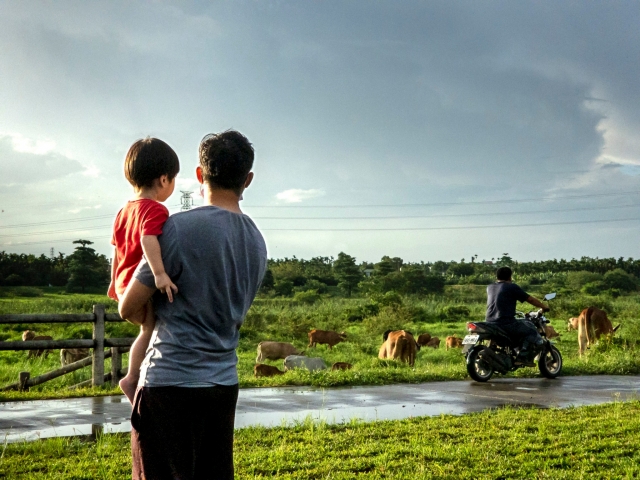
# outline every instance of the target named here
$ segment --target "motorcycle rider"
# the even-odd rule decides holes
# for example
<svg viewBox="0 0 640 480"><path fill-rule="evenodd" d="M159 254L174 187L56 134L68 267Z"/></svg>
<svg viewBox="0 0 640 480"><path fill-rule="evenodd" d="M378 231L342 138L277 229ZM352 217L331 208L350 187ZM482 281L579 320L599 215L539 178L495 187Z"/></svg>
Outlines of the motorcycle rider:
<svg viewBox="0 0 640 480"><path fill-rule="evenodd" d="M487 286L487 305L486 322L496 324L517 344L523 344L515 363L527 365L532 365L533 359L543 344L542 338L531 321L515 319L517 301L527 302L536 307L540 308L544 312L549 311L548 307L539 300L531 296L516 284L512 282L512 270L508 267L499 267L496 273L497 282Z"/></svg>

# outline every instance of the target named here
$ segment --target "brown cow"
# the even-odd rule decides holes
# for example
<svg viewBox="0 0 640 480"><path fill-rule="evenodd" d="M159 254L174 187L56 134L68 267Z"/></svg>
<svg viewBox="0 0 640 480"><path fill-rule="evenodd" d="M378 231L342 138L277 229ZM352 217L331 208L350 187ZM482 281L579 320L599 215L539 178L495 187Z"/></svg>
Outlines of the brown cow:
<svg viewBox="0 0 640 480"><path fill-rule="evenodd" d="M546 338L551 339L560 336L551 325L546 325L544 326L545 334Z"/></svg>
<svg viewBox="0 0 640 480"><path fill-rule="evenodd" d="M284 374L284 372L280 370L276 367L264 364L256 364L254 367L254 377L270 377Z"/></svg>
<svg viewBox="0 0 640 480"><path fill-rule="evenodd" d="M450 348L461 348L462 346L462 339L457 337L455 335L453 336L447 336L445 342L445 347L447 351ZM438 344L439 346L439 341Z"/></svg>
<svg viewBox="0 0 640 480"><path fill-rule="evenodd" d="M578 319L577 317L573 317L569 319L567 326L567 331L569 332L573 330L578 330Z"/></svg>
<svg viewBox="0 0 640 480"><path fill-rule="evenodd" d="M22 336L22 340L25 341L51 340L53 340L52 336L44 335L36 335L32 330L28 330L23 332ZM39 349L41 350L29 350L28 358L40 356L44 355L46 357L52 350Z"/></svg>
<svg viewBox="0 0 640 480"><path fill-rule="evenodd" d="M348 370L353 368L353 365L349 363L345 362L335 362L332 366L331 370L333 371L340 370Z"/></svg>
<svg viewBox="0 0 640 480"><path fill-rule="evenodd" d="M432 338L430 334L428 333L422 333L424 334L420 334L418 338L417 343L420 346L426 346L431 339Z"/></svg>
<svg viewBox="0 0 640 480"><path fill-rule="evenodd" d="M256 363L260 363L266 359L273 360L284 359L290 355L301 355L303 352L295 348L292 344L286 342L265 341L258 343Z"/></svg>
<svg viewBox="0 0 640 480"><path fill-rule="evenodd" d="M413 367L418 346L413 336L409 331L402 330L387 332L383 335L384 342L380 348L378 357L381 359L389 358L394 359L400 359Z"/></svg>
<svg viewBox="0 0 640 480"><path fill-rule="evenodd" d="M64 348L60 350L60 355L61 367L69 364L83 359L90 356L90 350L87 348L74 348L64 349Z"/></svg>
<svg viewBox="0 0 640 480"><path fill-rule="evenodd" d="M613 327L611 322L608 318L606 312L595 307L590 307L583 310L578 318L578 333L579 353L581 357L585 350L603 335L613 335L621 325Z"/></svg>
<svg viewBox="0 0 640 480"><path fill-rule="evenodd" d="M334 331L327 331L314 329L308 333L309 343L308 347L314 347L318 344L327 344L331 350L334 345L346 340L346 335L344 332L338 333Z"/></svg>
<svg viewBox="0 0 640 480"><path fill-rule="evenodd" d="M433 337L427 342L428 343L424 346L436 349L439 348L440 344L440 339L437 337Z"/></svg>

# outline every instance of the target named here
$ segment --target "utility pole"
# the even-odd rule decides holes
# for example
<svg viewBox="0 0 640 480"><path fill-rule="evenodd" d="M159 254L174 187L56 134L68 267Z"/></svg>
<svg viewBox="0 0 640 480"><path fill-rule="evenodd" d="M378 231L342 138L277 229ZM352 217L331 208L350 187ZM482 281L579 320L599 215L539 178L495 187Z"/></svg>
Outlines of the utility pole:
<svg viewBox="0 0 640 480"><path fill-rule="evenodd" d="M181 199L181 211L186 211L191 209L193 205L193 199L191 196L193 192L189 191L181 191L182 194Z"/></svg>

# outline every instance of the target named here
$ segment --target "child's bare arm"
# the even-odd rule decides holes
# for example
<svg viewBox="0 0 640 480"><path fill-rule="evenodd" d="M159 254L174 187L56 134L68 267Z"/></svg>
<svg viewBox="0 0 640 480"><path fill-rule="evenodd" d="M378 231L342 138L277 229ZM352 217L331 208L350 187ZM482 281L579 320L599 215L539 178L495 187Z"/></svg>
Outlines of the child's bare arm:
<svg viewBox="0 0 640 480"><path fill-rule="evenodd" d="M144 235L141 239L142 248L148 263L154 275L156 286L162 293L166 293L170 302L173 302L173 294L178 292L178 287L171 281L170 277L166 274L162 260L161 251L157 236L153 235Z"/></svg>
<svg viewBox="0 0 640 480"><path fill-rule="evenodd" d="M110 284L108 290L108 296L114 300L118 300L115 288L115 273L117 269L118 263L117 249L114 249L113 260L112 259L111 279Z"/></svg>

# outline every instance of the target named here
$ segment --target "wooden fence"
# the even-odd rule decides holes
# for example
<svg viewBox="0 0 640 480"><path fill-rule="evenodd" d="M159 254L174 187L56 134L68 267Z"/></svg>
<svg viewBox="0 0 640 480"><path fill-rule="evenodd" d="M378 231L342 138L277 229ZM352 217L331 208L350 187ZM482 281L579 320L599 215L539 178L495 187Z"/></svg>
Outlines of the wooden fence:
<svg viewBox="0 0 640 480"><path fill-rule="evenodd" d="M127 371L122 369L122 354L129 350L135 338L105 338L105 322L120 322L125 321L117 314L106 314L104 305L96 304L93 308L93 313L87 314L22 314L0 315L0 324L40 324L63 323L93 323L93 334L91 340L86 339L42 340L0 342L0 350L37 350L71 348L92 348L92 356L80 360L34 378L30 378L30 372L20 372L17 382L1 388L1 390L17 389L21 391L90 365L92 366L92 378L73 387L89 385L96 386L104 385L105 381L110 381L114 386ZM105 375L104 360L111 357L111 372ZM105 348L111 349L105 353Z"/></svg>

